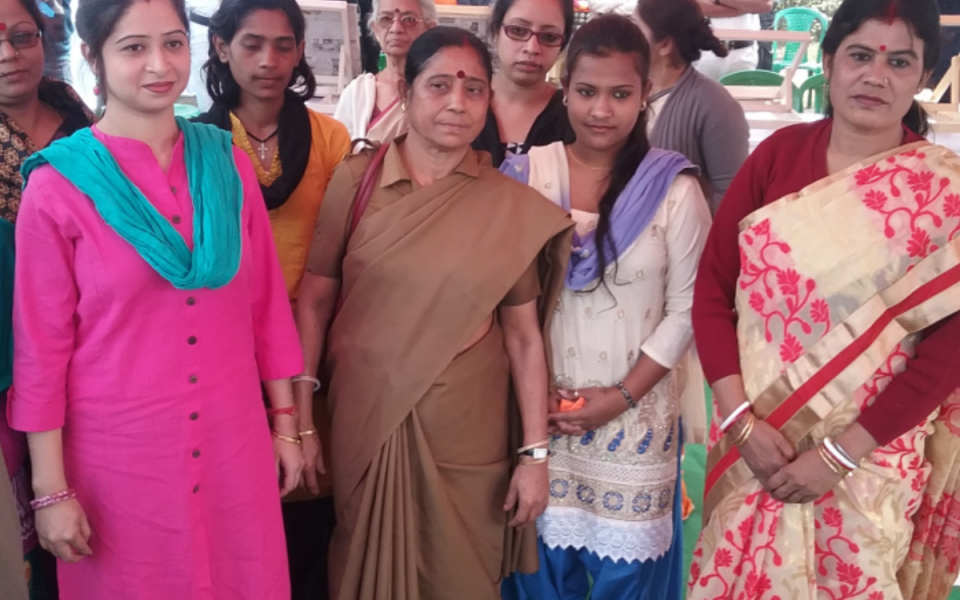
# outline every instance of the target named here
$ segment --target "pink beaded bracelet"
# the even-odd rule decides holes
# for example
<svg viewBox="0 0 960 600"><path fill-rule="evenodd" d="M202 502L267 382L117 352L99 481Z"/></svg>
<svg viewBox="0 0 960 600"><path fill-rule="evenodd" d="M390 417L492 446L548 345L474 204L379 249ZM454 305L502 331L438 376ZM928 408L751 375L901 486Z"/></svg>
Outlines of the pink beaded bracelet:
<svg viewBox="0 0 960 600"><path fill-rule="evenodd" d="M68 488L68 489L33 500L30 503L30 507L35 510L39 510L69 499L75 498L77 496L76 491L72 488Z"/></svg>

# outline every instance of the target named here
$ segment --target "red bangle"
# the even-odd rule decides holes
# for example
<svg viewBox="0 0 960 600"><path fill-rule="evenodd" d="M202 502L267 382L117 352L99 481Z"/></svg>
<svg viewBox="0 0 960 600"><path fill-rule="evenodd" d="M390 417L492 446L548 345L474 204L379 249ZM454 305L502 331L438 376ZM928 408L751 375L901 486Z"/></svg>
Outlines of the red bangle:
<svg viewBox="0 0 960 600"><path fill-rule="evenodd" d="M281 415L287 415L294 416L297 414L297 410L296 406L288 406L290 407L278 408L271 408L267 410L268 416L273 417Z"/></svg>

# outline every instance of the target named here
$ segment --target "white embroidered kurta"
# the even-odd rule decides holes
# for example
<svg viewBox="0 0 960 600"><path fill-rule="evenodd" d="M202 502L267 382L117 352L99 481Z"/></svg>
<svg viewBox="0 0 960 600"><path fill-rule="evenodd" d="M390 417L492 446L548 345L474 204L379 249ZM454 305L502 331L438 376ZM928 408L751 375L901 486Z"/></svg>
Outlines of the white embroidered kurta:
<svg viewBox="0 0 960 600"><path fill-rule="evenodd" d="M607 286L587 294L564 288L549 334L557 386L571 389L613 385L624 378L643 353L671 370L685 360L693 337L690 316L696 270L710 224L709 211L696 178L680 174L647 227L614 266L607 267ZM558 436L550 444L555 454L550 460L550 505L538 522L538 532L547 546L585 548L615 560L640 561L661 557L670 547L673 534L673 511L678 465L680 376L673 370L633 407L603 426L580 437ZM561 144L531 150L531 185L560 205L569 187L566 157ZM581 235L596 226L596 214L572 211Z"/></svg>

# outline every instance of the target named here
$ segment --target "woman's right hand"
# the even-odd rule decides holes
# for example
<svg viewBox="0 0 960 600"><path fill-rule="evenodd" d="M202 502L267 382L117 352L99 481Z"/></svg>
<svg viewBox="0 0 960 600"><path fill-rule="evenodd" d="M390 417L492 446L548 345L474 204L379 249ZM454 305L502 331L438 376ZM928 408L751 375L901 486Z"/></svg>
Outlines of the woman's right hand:
<svg viewBox="0 0 960 600"><path fill-rule="evenodd" d="M91 531L88 521L80 504L74 497L40 509L36 511L36 524L40 545L55 556L66 562L78 562L86 556L92 556L92 551L89 546Z"/></svg>
<svg viewBox="0 0 960 600"><path fill-rule="evenodd" d="M790 443L780 431L760 419L756 419L753 430L743 445L739 446L739 452L751 470L765 489L769 492L768 480L796 458L796 451ZM732 427L728 434L735 439L747 422L747 418L743 418Z"/></svg>

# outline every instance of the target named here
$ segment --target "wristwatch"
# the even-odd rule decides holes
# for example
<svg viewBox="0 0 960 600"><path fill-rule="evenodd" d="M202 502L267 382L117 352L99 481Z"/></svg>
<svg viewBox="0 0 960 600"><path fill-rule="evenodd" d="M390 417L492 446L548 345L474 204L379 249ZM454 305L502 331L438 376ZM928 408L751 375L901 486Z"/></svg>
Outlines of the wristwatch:
<svg viewBox="0 0 960 600"><path fill-rule="evenodd" d="M519 453L521 457L522 456L528 456L535 460L542 460L546 459L550 456L550 452L549 448L545 447L538 447L525 450Z"/></svg>

